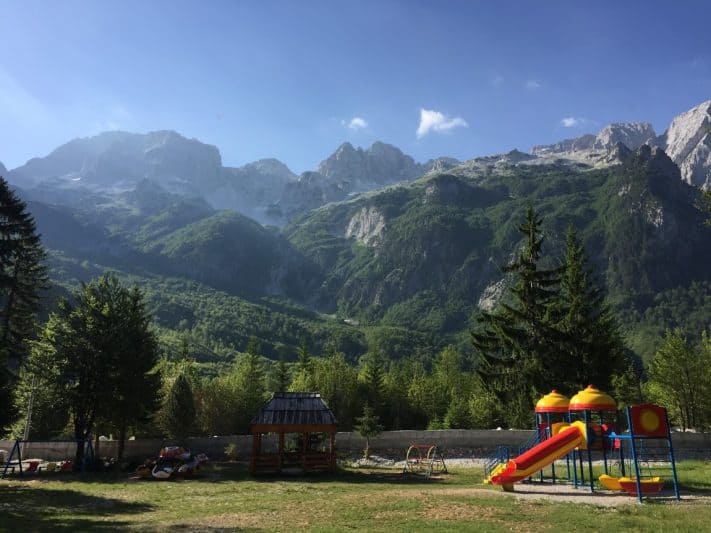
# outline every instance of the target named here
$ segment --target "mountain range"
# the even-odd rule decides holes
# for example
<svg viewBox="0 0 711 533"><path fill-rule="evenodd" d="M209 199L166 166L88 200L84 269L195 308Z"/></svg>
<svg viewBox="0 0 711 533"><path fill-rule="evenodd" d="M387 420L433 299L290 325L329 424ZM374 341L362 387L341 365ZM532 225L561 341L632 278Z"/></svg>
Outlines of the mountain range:
<svg viewBox="0 0 711 533"><path fill-rule="evenodd" d="M515 227L526 205L533 204L543 214L547 256L552 265L560 258L567 224L577 226L598 277L614 307L625 315L625 330L633 350L648 358L661 330L679 325L696 334L709 326L711 308L711 232L697 206L700 187L711 187L711 99L676 118L661 136L648 123L610 124L597 133L522 152L517 150L462 162L444 157L420 163L393 146L378 141L366 150L344 143L315 169L297 176L277 159L265 159L236 168L223 166L218 148L167 131L137 134L114 131L72 141L13 170L0 170L28 202L49 253L55 296L109 268L145 289L167 353L188 338L202 360L218 364L245 347L248 337L256 336L265 355L293 357L300 340L306 336L315 351L334 346L354 358L375 343L394 358L453 341L466 351L472 314L497 305L509 280L500 271L521 242Z"/></svg>

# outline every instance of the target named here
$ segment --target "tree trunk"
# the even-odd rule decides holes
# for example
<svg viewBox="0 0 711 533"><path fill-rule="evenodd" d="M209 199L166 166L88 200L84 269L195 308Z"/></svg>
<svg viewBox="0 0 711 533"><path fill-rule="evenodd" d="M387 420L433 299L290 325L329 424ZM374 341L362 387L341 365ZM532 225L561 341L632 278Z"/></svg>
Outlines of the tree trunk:
<svg viewBox="0 0 711 533"><path fill-rule="evenodd" d="M85 458L85 448L87 439L90 437L90 432L93 422L89 423L85 423L81 420L74 421L74 435L77 442L74 464L74 469L77 470L81 469Z"/></svg>
<svg viewBox="0 0 711 533"><path fill-rule="evenodd" d="M117 461L121 460L124 452L126 432L127 432L126 425L125 423L121 423L118 432L118 442L117 457Z"/></svg>

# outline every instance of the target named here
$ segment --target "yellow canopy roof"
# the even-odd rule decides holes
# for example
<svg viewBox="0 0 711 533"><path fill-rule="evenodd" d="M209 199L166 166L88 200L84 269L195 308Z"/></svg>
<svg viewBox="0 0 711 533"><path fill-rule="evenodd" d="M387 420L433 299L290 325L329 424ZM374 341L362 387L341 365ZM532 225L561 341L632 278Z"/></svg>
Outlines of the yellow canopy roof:
<svg viewBox="0 0 711 533"><path fill-rule="evenodd" d="M540 413L564 413L568 411L569 403L569 399L565 396L554 389L550 393L545 395L536 403L535 412Z"/></svg>
<svg viewBox="0 0 711 533"><path fill-rule="evenodd" d="M593 410L600 411L617 411L617 405L615 401L612 397L596 388L589 384L587 388L579 392L571 398L569 405L569 411Z"/></svg>

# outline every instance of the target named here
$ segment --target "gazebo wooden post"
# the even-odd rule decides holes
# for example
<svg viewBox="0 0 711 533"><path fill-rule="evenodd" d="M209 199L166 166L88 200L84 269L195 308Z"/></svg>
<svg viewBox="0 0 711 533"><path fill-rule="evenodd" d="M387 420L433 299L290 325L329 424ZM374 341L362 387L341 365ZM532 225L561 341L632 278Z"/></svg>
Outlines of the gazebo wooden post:
<svg viewBox="0 0 711 533"><path fill-rule="evenodd" d="M308 448L309 443L310 433L306 432L302 432L302 437L301 462L302 470L306 470L306 455Z"/></svg>
<svg viewBox="0 0 711 533"><path fill-rule="evenodd" d="M330 431L330 445L329 449L330 455L330 466L332 471L335 471L336 467L336 463L335 444L336 435L334 431Z"/></svg>
<svg viewBox="0 0 711 533"><path fill-rule="evenodd" d="M256 461L259 454L260 456L261 446L260 439L261 435L258 433L253 433L252 452L250 463L250 472L253 473L256 471Z"/></svg>
<svg viewBox="0 0 711 533"><path fill-rule="evenodd" d="M284 429L280 428L279 432L278 451L278 473L282 472L283 461L284 455L284 437L285 439Z"/></svg>

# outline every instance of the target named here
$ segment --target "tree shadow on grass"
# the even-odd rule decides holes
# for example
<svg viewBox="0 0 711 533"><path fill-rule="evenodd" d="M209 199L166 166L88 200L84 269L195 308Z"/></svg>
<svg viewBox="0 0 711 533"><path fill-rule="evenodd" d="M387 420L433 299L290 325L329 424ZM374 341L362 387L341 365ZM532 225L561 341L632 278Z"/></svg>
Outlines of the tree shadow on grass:
<svg viewBox="0 0 711 533"><path fill-rule="evenodd" d="M197 484L207 483L256 482L260 483L287 482L331 483L335 482L359 484L367 483L374 484L424 485L439 484L446 481L451 475L434 474L428 478L422 475L408 474L404 476L401 468L339 468L334 472L285 472L280 474L268 473L253 475L249 473L247 463L215 463L203 468L196 476L187 478L175 477L165 480L160 480L152 478L138 479L133 472L119 471L56 474L46 473L35 475L26 475L21 478L14 478L16 482L22 483L37 480L65 483L100 484L160 483Z"/></svg>
<svg viewBox="0 0 711 533"><path fill-rule="evenodd" d="M104 529L113 530L130 524L120 519L120 515L132 515L153 510L154 506L142 503L128 502L116 499L84 494L73 490L51 490L22 483L0 486L0 521L3 530L29 531L44 530L60 531L99 530Z"/></svg>
<svg viewBox="0 0 711 533"><path fill-rule="evenodd" d="M410 485L428 485L444 483L449 475L434 475L428 478L424 476L411 474L406 475L399 469L340 469L333 473L306 473L284 474L264 474L252 476L247 475L248 479L259 482L288 482L331 483L336 482L356 484L387 484Z"/></svg>

